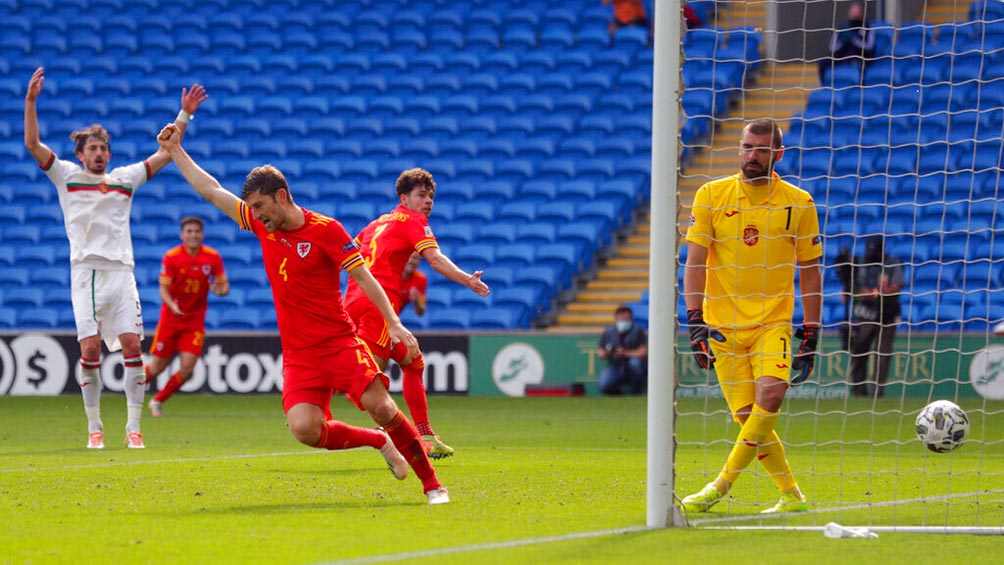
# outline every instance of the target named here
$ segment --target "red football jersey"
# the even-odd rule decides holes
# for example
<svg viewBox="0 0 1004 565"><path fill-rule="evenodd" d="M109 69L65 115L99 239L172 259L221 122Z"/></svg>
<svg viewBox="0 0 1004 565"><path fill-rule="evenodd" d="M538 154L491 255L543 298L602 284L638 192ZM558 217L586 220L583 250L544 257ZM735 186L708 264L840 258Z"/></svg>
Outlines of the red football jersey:
<svg viewBox="0 0 1004 565"><path fill-rule="evenodd" d="M177 303L180 310L186 314L182 317L177 316L165 305L161 306L160 321L180 325L203 327L208 303L207 297L212 279L225 280L225 274L222 258L216 250L203 244L193 258L182 244L167 251L163 257L159 279L160 284L168 286L168 292Z"/></svg>
<svg viewBox="0 0 1004 565"><path fill-rule="evenodd" d="M240 228L252 231L259 238L263 255L263 263L272 288L281 343L284 350L299 350L323 346L330 346L344 338L355 340L355 327L343 309L339 275L341 269L350 271L364 263L357 246L339 221L303 208L306 223L295 230L270 233L261 223L253 218L250 207L241 201L239 206Z"/></svg>
<svg viewBox="0 0 1004 565"><path fill-rule="evenodd" d="M406 279L402 277L401 300L401 304L398 308L398 312L402 311L410 302L410 292L412 288L417 289L421 296L425 296L428 283L428 279L424 273L416 269L410 278Z"/></svg>
<svg viewBox="0 0 1004 565"><path fill-rule="evenodd" d="M438 248L438 244L428 223L427 217L421 213L412 211L400 204L395 209L371 222L355 239L368 267L395 307L399 310L401 304L402 272L413 252L422 253L425 249ZM354 281L350 278L346 294L346 302L350 303L366 296Z"/></svg>

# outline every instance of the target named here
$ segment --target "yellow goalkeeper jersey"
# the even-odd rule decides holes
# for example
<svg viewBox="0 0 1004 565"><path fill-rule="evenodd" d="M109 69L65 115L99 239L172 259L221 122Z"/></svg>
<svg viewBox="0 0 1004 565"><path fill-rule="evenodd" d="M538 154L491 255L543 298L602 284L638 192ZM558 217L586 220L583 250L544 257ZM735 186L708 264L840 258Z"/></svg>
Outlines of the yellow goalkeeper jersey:
<svg viewBox="0 0 1004 565"><path fill-rule="evenodd" d="M794 282L797 262L817 259L823 254L815 203L809 193L780 179L775 172L770 182L759 187L741 181L739 173L704 184L697 192L694 199L686 240L709 249L704 304L704 319L712 326L737 328L791 323L794 309Z"/></svg>

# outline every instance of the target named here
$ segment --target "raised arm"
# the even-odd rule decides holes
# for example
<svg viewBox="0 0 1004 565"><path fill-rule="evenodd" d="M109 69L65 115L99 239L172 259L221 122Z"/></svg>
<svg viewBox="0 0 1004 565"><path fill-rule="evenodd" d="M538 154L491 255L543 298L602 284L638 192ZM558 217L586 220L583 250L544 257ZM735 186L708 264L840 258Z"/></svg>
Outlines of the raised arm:
<svg viewBox="0 0 1004 565"><path fill-rule="evenodd" d="M479 271L469 274L458 267L445 255L437 248L431 248L423 251L422 256L434 270L450 280L469 288L481 297L487 296L490 292L489 286L480 279L484 271Z"/></svg>
<svg viewBox="0 0 1004 565"><path fill-rule="evenodd" d="M41 166L45 165L52 153L50 148L41 142L37 117L36 100L40 93L45 80L43 67L39 67L34 72L29 82L25 100L24 127L24 142L29 152Z"/></svg>
<svg viewBox="0 0 1004 565"><path fill-rule="evenodd" d="M197 165L180 144L180 132L175 124L169 124L162 129L157 138L160 147L175 163L191 186L204 198L219 208L222 212L239 224L239 209L240 199L232 193L223 188L217 180Z"/></svg>
<svg viewBox="0 0 1004 565"><path fill-rule="evenodd" d="M410 357L415 357L420 354L417 340L411 332L404 326L396 313L385 292L365 265L361 265L352 269L349 274L372 302L380 311L388 325L391 342L400 342L407 346Z"/></svg>
<svg viewBox="0 0 1004 565"><path fill-rule="evenodd" d="M181 99L181 109L174 122L179 132L179 144L181 136L183 136L188 124L203 101L205 101L208 97L203 86L195 83L190 90L183 88ZM171 158L163 148L158 148L158 150L147 159L152 174L155 174L170 162Z"/></svg>

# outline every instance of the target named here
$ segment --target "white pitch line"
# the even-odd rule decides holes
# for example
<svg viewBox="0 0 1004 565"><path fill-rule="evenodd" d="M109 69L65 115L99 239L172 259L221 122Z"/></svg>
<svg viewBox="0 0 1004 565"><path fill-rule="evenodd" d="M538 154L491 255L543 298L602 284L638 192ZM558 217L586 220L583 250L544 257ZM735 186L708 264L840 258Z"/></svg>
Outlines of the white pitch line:
<svg viewBox="0 0 1004 565"><path fill-rule="evenodd" d="M103 463L40 467L26 467L6 469L0 469L0 474L22 472L54 471L143 465L167 463L203 462L207 461L291 456L300 455L313 455L331 452L326 450L311 450L307 451L266 453L262 454L245 454L224 456L132 461L120 461ZM557 451L573 451L577 453L588 452L635 452L639 450L630 448L585 448L579 449L553 448ZM535 448L507 447L503 448L487 447L465 447L465 451L519 451L539 449ZM354 451L372 449L367 447L362 447L337 451Z"/></svg>
<svg viewBox="0 0 1004 565"><path fill-rule="evenodd" d="M0 469L0 473L32 472L73 470L127 466L149 465L167 463L206 462L204 461L226 460L245 459L302 455L314 455L328 452L321 450L316 451L281 452L257 454L245 454L220 456L153 460L131 461L121 461L101 463L74 465L41 467L27 467L7 469Z"/></svg>
<svg viewBox="0 0 1004 565"><path fill-rule="evenodd" d="M315 565L351 565L373 563L381 563L427 557L475 552L479 551L518 547L615 535L645 531L656 529L646 526L631 527L569 534L564 535L533 538L436 549L366 557L326 562L321 562Z"/></svg>
<svg viewBox="0 0 1004 565"><path fill-rule="evenodd" d="M965 498L970 498L979 496L1004 493L1004 489L994 489L975 492L944 495L899 500L852 504L852 505L813 509L805 513L791 514L774 514L764 515L760 514L733 516L725 516L703 519L689 520L690 525L697 526L708 524L754 521L775 518L829 513L865 509L887 507L909 504L932 502L946 502L952 499Z"/></svg>

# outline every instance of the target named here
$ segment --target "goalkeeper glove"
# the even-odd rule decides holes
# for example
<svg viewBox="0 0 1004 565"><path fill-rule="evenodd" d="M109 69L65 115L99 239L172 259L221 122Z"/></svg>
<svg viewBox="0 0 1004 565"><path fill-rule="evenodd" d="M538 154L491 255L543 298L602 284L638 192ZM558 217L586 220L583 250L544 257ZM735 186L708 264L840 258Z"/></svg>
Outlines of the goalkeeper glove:
<svg viewBox="0 0 1004 565"><path fill-rule="evenodd" d="M794 373L790 380L791 385L798 385L807 379L813 370L818 342L818 333L819 329L818 325L809 325L807 324L795 331L794 337L802 341L794 356L794 360L791 367Z"/></svg>
<svg viewBox="0 0 1004 565"><path fill-rule="evenodd" d="M700 368L705 369L713 369L716 358L710 347L709 338L713 338L719 342L725 342L725 337L717 330L710 330L703 318L703 311L699 309L689 309L687 313L690 337L691 348L696 354L695 358Z"/></svg>

